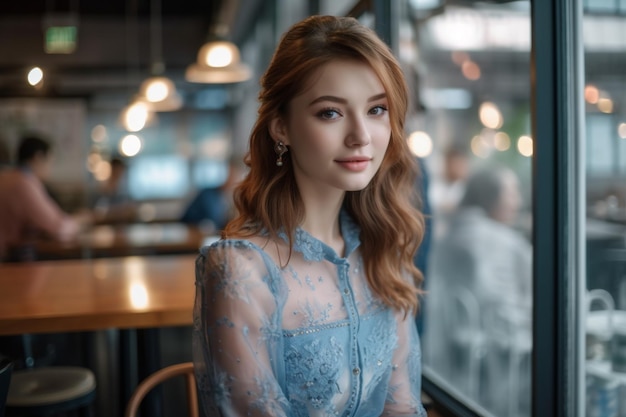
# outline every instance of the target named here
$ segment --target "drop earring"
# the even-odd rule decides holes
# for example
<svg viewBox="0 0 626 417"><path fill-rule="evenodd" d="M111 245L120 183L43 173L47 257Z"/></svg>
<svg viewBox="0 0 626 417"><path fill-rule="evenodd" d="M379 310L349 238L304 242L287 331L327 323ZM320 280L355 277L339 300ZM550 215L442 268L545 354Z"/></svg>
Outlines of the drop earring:
<svg viewBox="0 0 626 417"><path fill-rule="evenodd" d="M274 146L274 150L278 157L276 161L276 165L280 167L283 165L283 156L287 151L288 150L286 145L281 141L277 141Z"/></svg>

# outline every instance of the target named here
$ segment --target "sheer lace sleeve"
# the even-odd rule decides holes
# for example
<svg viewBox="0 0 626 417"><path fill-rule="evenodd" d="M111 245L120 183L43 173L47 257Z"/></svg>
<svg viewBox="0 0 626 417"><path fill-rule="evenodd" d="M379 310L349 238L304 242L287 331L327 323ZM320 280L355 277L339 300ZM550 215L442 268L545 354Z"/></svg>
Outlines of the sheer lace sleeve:
<svg viewBox="0 0 626 417"><path fill-rule="evenodd" d="M421 402L421 354L420 343L414 318L410 313L406 317L401 313L396 313L398 344L393 356L392 371L383 416L404 416L425 417L426 413Z"/></svg>
<svg viewBox="0 0 626 417"><path fill-rule="evenodd" d="M196 296L194 312L194 362L200 395L207 415L213 415L232 416L289 416L289 407L279 383L280 379L284 380L281 356L282 342L279 318L283 296L278 272L257 247L246 241L226 241L217 242L208 247L203 248L196 262Z"/></svg>

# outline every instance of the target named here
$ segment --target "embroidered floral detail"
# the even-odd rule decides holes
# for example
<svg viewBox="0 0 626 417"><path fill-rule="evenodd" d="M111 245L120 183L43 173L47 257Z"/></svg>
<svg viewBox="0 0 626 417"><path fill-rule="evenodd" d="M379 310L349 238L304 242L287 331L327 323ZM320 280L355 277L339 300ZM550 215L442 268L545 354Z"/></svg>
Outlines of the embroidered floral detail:
<svg viewBox="0 0 626 417"><path fill-rule="evenodd" d="M262 319L262 325L260 329L261 335L263 336L260 338L264 341L275 340L282 337L282 331L280 327L276 323L269 320Z"/></svg>
<svg viewBox="0 0 626 417"><path fill-rule="evenodd" d="M285 351L285 370L287 382L289 400L300 405L297 409L306 410L308 406L317 410L323 410L327 413L334 413L335 410L332 401L334 395L340 393L338 381L343 355L343 349L333 336L324 341L316 339L309 343L293 345Z"/></svg>
<svg viewBox="0 0 626 417"><path fill-rule="evenodd" d="M308 327L317 326L322 324L328 322L330 316L330 312L333 308L333 304L329 303L325 306L317 305L313 306L309 299L306 303L302 308L304 317L302 327Z"/></svg>
<svg viewBox="0 0 626 417"><path fill-rule="evenodd" d="M306 261L320 261L324 259L323 243L319 240L314 238L307 232L300 228L297 228L295 235L294 250L302 253L303 256Z"/></svg>
<svg viewBox="0 0 626 417"><path fill-rule="evenodd" d="M365 341L363 351L363 368L371 371L372 373L368 383L363 389L368 395L379 386L384 377L389 375L391 368L391 362L394 351L397 345L396 323L390 310L386 310L370 317L367 323L368 332Z"/></svg>

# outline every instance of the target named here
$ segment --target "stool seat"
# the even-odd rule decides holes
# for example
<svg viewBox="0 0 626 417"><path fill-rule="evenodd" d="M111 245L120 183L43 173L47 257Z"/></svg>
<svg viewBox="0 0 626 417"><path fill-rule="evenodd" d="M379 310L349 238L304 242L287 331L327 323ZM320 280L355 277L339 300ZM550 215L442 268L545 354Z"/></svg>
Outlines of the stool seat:
<svg viewBox="0 0 626 417"><path fill-rule="evenodd" d="M96 379L92 371L86 368L78 367L67 367L55 366L20 370L13 372L6 403L8 407L27 407L42 406L70 401L86 396L94 392L96 387Z"/></svg>

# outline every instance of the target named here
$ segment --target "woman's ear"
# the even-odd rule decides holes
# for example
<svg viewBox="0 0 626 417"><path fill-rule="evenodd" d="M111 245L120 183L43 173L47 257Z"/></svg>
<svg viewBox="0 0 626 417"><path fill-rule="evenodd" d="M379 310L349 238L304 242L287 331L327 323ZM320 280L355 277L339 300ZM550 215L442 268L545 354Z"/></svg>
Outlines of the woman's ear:
<svg viewBox="0 0 626 417"><path fill-rule="evenodd" d="M276 117L271 120L269 127L270 134L272 138L276 141L282 141L285 145L289 145L289 142L287 133L286 124L283 119L279 117Z"/></svg>

